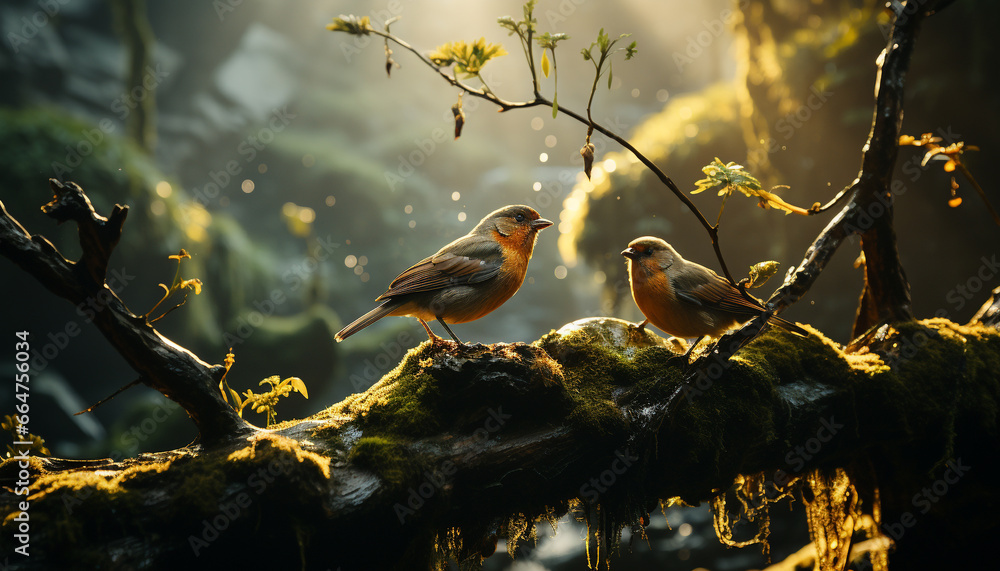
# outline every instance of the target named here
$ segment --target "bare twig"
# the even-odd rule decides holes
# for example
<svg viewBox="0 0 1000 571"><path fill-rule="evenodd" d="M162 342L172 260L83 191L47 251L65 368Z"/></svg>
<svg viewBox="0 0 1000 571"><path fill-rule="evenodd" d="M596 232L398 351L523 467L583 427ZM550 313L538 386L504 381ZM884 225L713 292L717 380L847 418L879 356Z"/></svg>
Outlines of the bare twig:
<svg viewBox="0 0 1000 571"><path fill-rule="evenodd" d="M74 416L80 415L91 412L100 406L111 400L118 395L128 389L142 382L142 378L137 378L121 387L110 395L104 398L87 408L78 412L74 413Z"/></svg>

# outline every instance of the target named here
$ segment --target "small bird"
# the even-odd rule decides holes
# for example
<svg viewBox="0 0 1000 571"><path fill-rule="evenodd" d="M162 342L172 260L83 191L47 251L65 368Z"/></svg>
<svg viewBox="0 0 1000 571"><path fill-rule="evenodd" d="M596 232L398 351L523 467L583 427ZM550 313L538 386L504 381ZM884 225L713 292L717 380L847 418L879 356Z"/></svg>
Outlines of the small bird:
<svg viewBox="0 0 1000 571"><path fill-rule="evenodd" d="M427 321L437 319L457 343L462 343L447 325L475 320L493 311L514 295L523 282L538 232L554 223L543 218L531 207L520 205L509 205L487 215L466 235L446 245L433 255L422 260L400 274L392 282L387 291L375 300L382 303L342 329L334 338L339 342L386 316L411 316L417 318L432 341L439 339L428 326Z"/></svg>
<svg viewBox="0 0 1000 571"><path fill-rule="evenodd" d="M621 254L627 258L632 295L637 305L646 318L639 327L651 323L668 334L684 338L698 338L692 348L706 335L717 336L736 325L746 322L766 310L756 298L749 299L727 280L708 268L684 259L670 244L659 238L647 236L633 240ZM809 335L805 330L782 318L772 315L767 322L802 336Z"/></svg>

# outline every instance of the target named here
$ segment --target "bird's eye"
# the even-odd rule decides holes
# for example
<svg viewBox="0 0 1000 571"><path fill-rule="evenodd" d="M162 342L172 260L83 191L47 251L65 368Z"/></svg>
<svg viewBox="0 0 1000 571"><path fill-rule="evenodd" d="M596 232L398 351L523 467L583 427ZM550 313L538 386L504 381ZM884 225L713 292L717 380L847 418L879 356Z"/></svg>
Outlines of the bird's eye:
<svg viewBox="0 0 1000 571"><path fill-rule="evenodd" d="M522 222L525 220L525 216L523 213L519 213L515 215L515 220L518 222Z"/></svg>

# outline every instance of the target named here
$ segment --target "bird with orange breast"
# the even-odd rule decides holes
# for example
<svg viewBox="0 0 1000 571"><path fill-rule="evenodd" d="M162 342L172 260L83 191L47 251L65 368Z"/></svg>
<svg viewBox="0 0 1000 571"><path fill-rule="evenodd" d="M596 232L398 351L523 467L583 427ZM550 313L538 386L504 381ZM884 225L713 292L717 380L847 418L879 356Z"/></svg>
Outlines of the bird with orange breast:
<svg viewBox="0 0 1000 571"><path fill-rule="evenodd" d="M472 231L407 269L394 279L386 292L376 299L379 305L342 329L334 338L339 342L386 316L411 316L417 318L433 342L439 339L426 322L437 319L456 342L462 344L448 325L468 322L482 317L496 309L516 293L523 282L538 232L553 224L528 206L510 204L485 216Z"/></svg>
<svg viewBox="0 0 1000 571"><path fill-rule="evenodd" d="M759 301L743 294L739 289L710 269L685 259L667 242L659 238L647 236L633 240L621 254L626 257L633 299L646 318L638 327L643 328L648 322L671 335L684 338L698 338L691 349L705 336L716 336L761 314L765 309ZM773 314L767 322L802 336L809 335L803 328Z"/></svg>

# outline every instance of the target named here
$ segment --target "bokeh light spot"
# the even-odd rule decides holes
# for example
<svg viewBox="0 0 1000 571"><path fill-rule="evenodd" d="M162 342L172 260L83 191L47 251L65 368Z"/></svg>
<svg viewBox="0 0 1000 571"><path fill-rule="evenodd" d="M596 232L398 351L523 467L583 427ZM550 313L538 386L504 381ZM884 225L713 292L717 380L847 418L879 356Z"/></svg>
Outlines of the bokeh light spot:
<svg viewBox="0 0 1000 571"><path fill-rule="evenodd" d="M157 195L163 198L169 197L172 193L172 188L170 184L166 181L161 181L156 185L155 190Z"/></svg>

